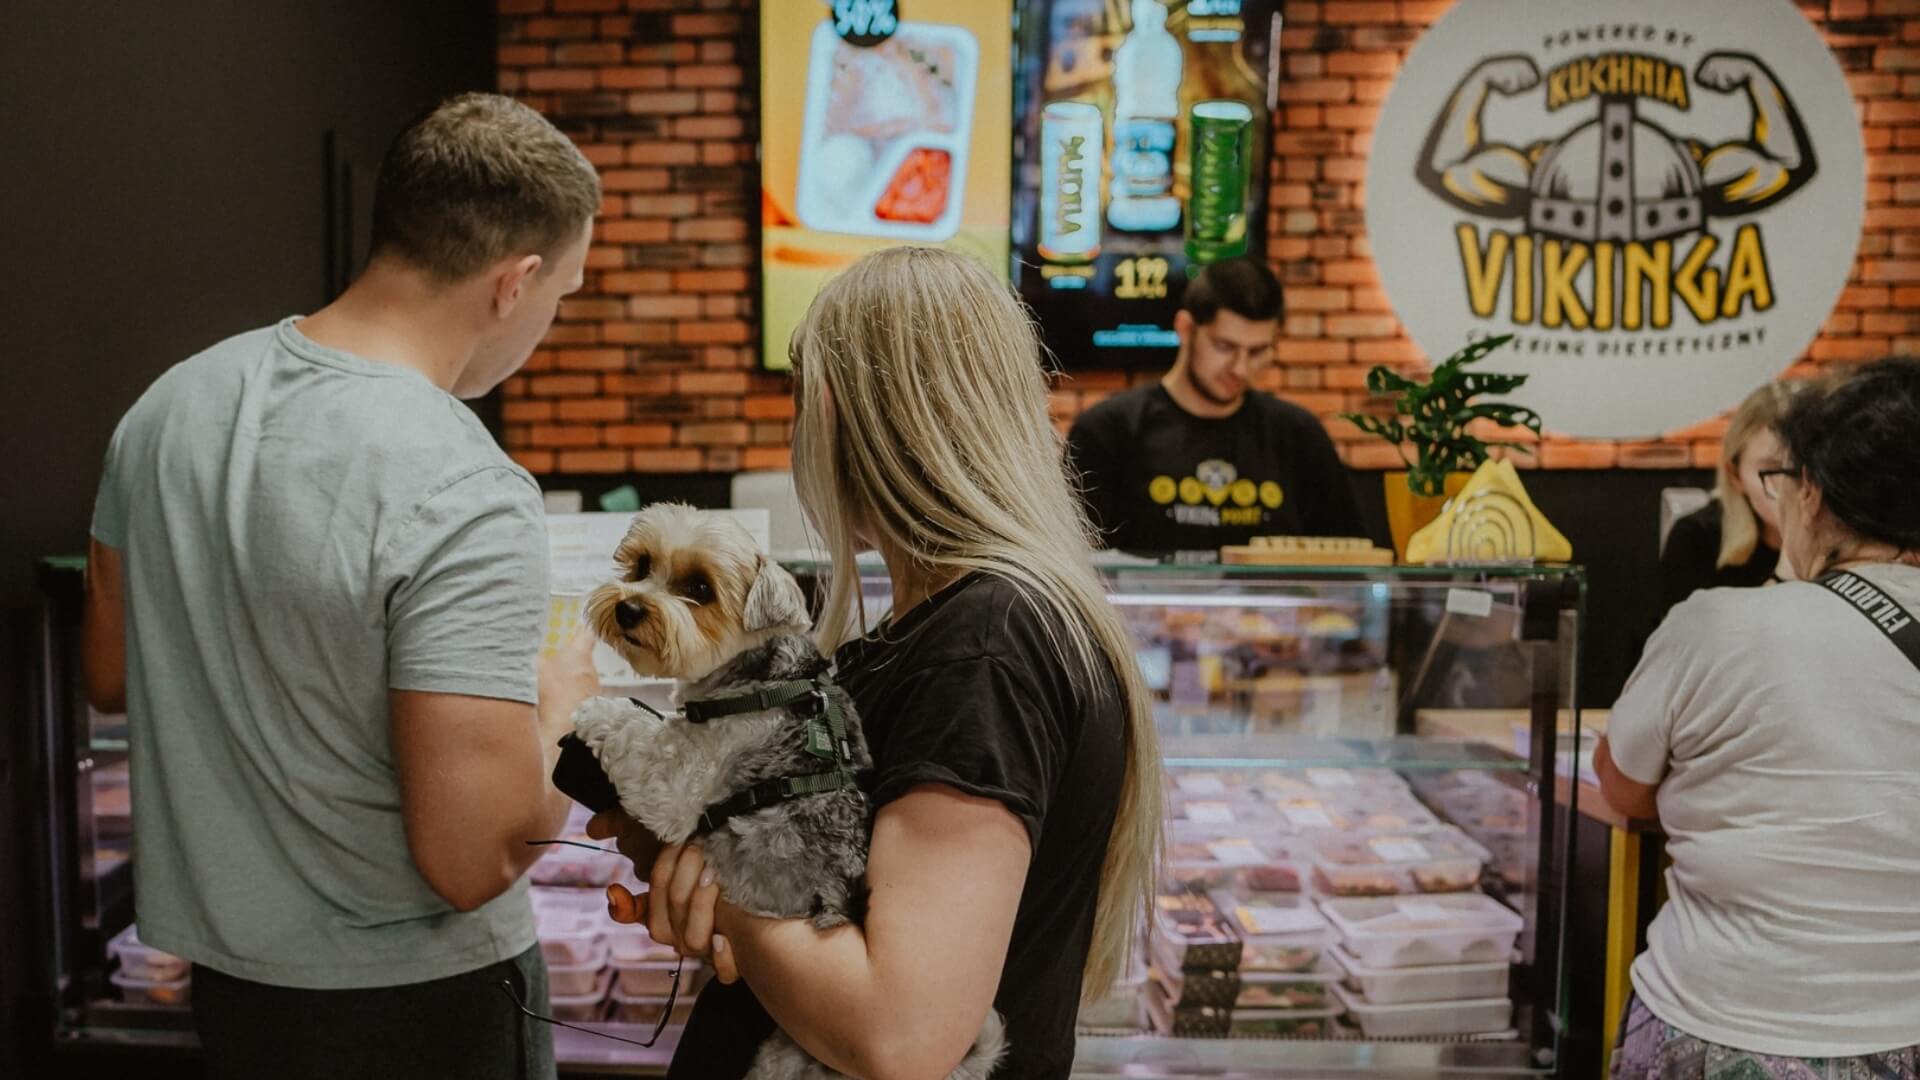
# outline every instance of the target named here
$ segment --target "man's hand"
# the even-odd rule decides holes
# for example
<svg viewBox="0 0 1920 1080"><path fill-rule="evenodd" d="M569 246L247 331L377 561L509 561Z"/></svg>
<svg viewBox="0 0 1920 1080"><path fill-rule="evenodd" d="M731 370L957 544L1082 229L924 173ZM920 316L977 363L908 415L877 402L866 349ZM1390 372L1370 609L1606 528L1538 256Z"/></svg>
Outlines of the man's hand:
<svg viewBox="0 0 1920 1080"><path fill-rule="evenodd" d="M583 628L553 654L541 658L538 667L539 722L541 738L550 752L560 738L572 731L572 715L581 702L603 693L594 665L592 655L596 639L590 632Z"/></svg>

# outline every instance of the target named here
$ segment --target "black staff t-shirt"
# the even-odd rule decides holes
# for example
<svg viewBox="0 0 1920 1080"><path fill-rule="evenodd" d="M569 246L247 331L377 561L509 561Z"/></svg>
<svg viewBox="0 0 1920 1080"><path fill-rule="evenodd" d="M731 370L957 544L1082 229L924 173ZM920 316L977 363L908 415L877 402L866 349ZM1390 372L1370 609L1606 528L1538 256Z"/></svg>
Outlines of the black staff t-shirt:
<svg viewBox="0 0 1920 1080"><path fill-rule="evenodd" d="M1071 1067L1082 970L1090 948L1099 877L1119 801L1125 762L1125 711L1112 670L1104 670L1098 687L1083 687L1047 630L1052 620L1019 587L994 575L970 574L870 636L845 646L836 654L837 678L851 696L865 729L876 767L861 779L877 810L920 784L940 784L1001 802L1024 824L1033 849L994 1006L1006 1018L1009 1052L994 1080L1065 1080ZM669 1073L670 1080L733 1080L744 1075L774 1023L743 981L728 987L711 982L699 996Z"/></svg>
<svg viewBox="0 0 1920 1080"><path fill-rule="evenodd" d="M1140 554L1217 553L1222 546L1243 545L1256 536L1367 536L1349 476L1324 428L1309 411L1268 394L1250 390L1234 415L1222 418L1198 418L1180 407L1163 386L1157 383L1110 397L1079 416L1069 435L1070 460L1081 475L1088 511L1111 547Z"/></svg>

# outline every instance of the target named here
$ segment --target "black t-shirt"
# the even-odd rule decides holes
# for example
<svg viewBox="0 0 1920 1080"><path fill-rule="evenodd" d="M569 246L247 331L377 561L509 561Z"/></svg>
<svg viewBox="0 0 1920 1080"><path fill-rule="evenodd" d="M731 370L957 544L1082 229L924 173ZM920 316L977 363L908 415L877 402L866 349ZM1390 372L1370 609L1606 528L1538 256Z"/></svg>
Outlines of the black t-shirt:
<svg viewBox="0 0 1920 1080"><path fill-rule="evenodd" d="M1718 587L1758 587L1774 579L1781 553L1761 540L1746 563L1717 567L1722 534L1722 508L1717 498L1703 508L1676 521L1670 530L1660 558L1661 616L1697 590Z"/></svg>
<svg viewBox="0 0 1920 1080"><path fill-rule="evenodd" d="M1217 553L1220 547L1245 544L1254 536L1296 535L1361 537L1367 536L1349 476L1324 428L1308 410L1254 390L1231 417L1198 418L1180 407L1162 385L1157 383L1113 396L1080 415L1068 439L1071 460L1081 475L1089 512L1112 547L1135 553Z"/></svg>
<svg viewBox="0 0 1920 1080"><path fill-rule="evenodd" d="M1010 1051L994 1080L1065 1080L1071 1067L1082 970L1090 947L1099 876L1117 810L1125 763L1125 711L1110 669L1096 688L1082 687L1048 634L1049 618L1019 587L993 575L973 574L948 587L875 634L845 646L836 654L837 675L861 715L876 767L861 779L877 810L919 784L941 784L1004 803L1026 826L1033 850L994 1007L1006 1018ZM668 1075L675 1080L732 1080L743 1075L774 1024L744 981L727 987L713 982L701 992Z"/></svg>

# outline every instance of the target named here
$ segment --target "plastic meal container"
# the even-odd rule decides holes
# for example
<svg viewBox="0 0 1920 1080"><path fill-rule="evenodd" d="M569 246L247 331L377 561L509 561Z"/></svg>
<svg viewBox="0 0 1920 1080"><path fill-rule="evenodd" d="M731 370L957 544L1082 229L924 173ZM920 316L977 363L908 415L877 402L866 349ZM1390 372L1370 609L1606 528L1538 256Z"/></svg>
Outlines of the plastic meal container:
<svg viewBox="0 0 1920 1080"><path fill-rule="evenodd" d="M673 962L678 954L670 947L660 945L653 940L643 925L615 925L606 935L610 960L615 967L630 967L649 962Z"/></svg>
<svg viewBox="0 0 1920 1080"><path fill-rule="evenodd" d="M138 938L136 925L130 924L108 943L107 952L119 959L119 972L131 979L159 983L164 983L186 978L190 971L190 963L185 959L144 944Z"/></svg>
<svg viewBox="0 0 1920 1080"><path fill-rule="evenodd" d="M1319 1009L1279 1010L1255 1009L1235 1009L1229 1022L1231 1033L1272 1037L1324 1037L1330 1034L1342 1010L1336 998L1332 1007Z"/></svg>
<svg viewBox="0 0 1920 1080"><path fill-rule="evenodd" d="M1482 893L1412 897L1333 899L1322 901L1321 910L1340 933L1349 956L1370 969L1437 965L1506 962L1523 927L1522 917Z"/></svg>
<svg viewBox="0 0 1920 1080"><path fill-rule="evenodd" d="M1149 938L1151 953L1164 968L1175 970L1235 970L1239 964L1242 945L1210 898L1203 894L1187 893L1176 895L1160 895L1155 898L1154 923Z"/></svg>
<svg viewBox="0 0 1920 1080"><path fill-rule="evenodd" d="M1339 834L1319 838L1314 865L1328 892L1338 896L1376 896L1418 892L1457 892L1475 888L1489 854L1485 848L1454 827L1445 826L1426 830L1355 835Z"/></svg>
<svg viewBox="0 0 1920 1080"><path fill-rule="evenodd" d="M680 971L678 961L647 961L631 965L615 965L618 983L623 992L630 996L665 996L674 990L677 975L684 976L691 974L692 963L685 971Z"/></svg>
<svg viewBox="0 0 1920 1080"><path fill-rule="evenodd" d="M1226 1035L1230 1032L1231 1010L1211 1007L1175 1008L1156 982L1150 982L1144 995L1150 1026L1163 1035L1183 1036Z"/></svg>
<svg viewBox="0 0 1920 1080"><path fill-rule="evenodd" d="M587 992L574 995L566 995L550 992L549 1003L552 1016L556 1019L576 1023L597 1021L604 1016L607 997L613 981L613 972L609 969L602 969Z"/></svg>
<svg viewBox="0 0 1920 1080"><path fill-rule="evenodd" d="M549 991L551 996L575 996L591 992L607 965L608 951L606 944L602 942L594 946L586 960L573 964L549 964Z"/></svg>
<svg viewBox="0 0 1920 1080"><path fill-rule="evenodd" d="M537 935L544 955L550 965L578 965L590 959L599 945L608 922L604 914L594 915L589 913L550 910L537 915Z"/></svg>
<svg viewBox="0 0 1920 1080"><path fill-rule="evenodd" d="M1368 1038L1387 1038L1484 1034L1507 1030L1511 1025L1512 1002L1506 998L1403 1004L1373 1004L1364 1001L1342 987L1336 987L1335 992L1350 1017Z"/></svg>
<svg viewBox="0 0 1920 1080"><path fill-rule="evenodd" d="M1398 1004L1497 998L1508 995L1510 966L1506 960L1472 964L1440 965L1400 968L1376 968L1367 966L1342 947L1336 947L1331 954L1345 975L1344 984L1357 991L1369 1004Z"/></svg>
<svg viewBox="0 0 1920 1080"><path fill-rule="evenodd" d="M669 1003L669 998L665 996L639 995L627 995L616 984L612 991L613 1019L619 1022L646 1025L658 1024ZM694 1003L689 995L683 995L674 1002L670 1024L685 1025Z"/></svg>
<svg viewBox="0 0 1920 1080"><path fill-rule="evenodd" d="M1173 889L1207 890L1231 886L1247 891L1270 892L1300 892L1308 875L1308 864L1295 859L1293 846L1278 838L1249 836L1243 829L1236 835L1195 838L1176 835L1168 847L1168 862L1161 880Z"/></svg>
<svg viewBox="0 0 1920 1080"><path fill-rule="evenodd" d="M1335 1003L1331 987L1341 979L1341 970L1329 963L1324 969L1311 972L1242 972L1240 990L1233 1003L1236 1017L1244 1010L1282 1010L1291 1011L1327 1009Z"/></svg>
<svg viewBox="0 0 1920 1080"><path fill-rule="evenodd" d="M131 977L123 972L114 972L109 977L110 981L120 989L123 1000L129 1004L181 1007L191 1004L191 980L187 977L170 980L150 980Z"/></svg>
<svg viewBox="0 0 1920 1080"><path fill-rule="evenodd" d="M1314 970L1333 937L1329 925L1312 902L1299 895L1283 896L1237 897L1217 893L1212 899L1242 940L1240 968L1244 971L1282 972L1302 972Z"/></svg>

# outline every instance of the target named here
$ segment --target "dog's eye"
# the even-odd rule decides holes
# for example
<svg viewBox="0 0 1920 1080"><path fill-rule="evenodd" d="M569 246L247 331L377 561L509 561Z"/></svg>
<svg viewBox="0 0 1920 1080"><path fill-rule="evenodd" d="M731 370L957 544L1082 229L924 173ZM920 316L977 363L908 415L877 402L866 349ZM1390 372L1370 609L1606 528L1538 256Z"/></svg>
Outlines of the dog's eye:
<svg viewBox="0 0 1920 1080"><path fill-rule="evenodd" d="M632 582L639 582L650 576L651 564L650 554L642 553L635 558L628 580Z"/></svg>
<svg viewBox="0 0 1920 1080"><path fill-rule="evenodd" d="M683 580L680 586L680 593L697 604L703 604L711 602L714 598L714 594L710 581L702 576L694 576Z"/></svg>

